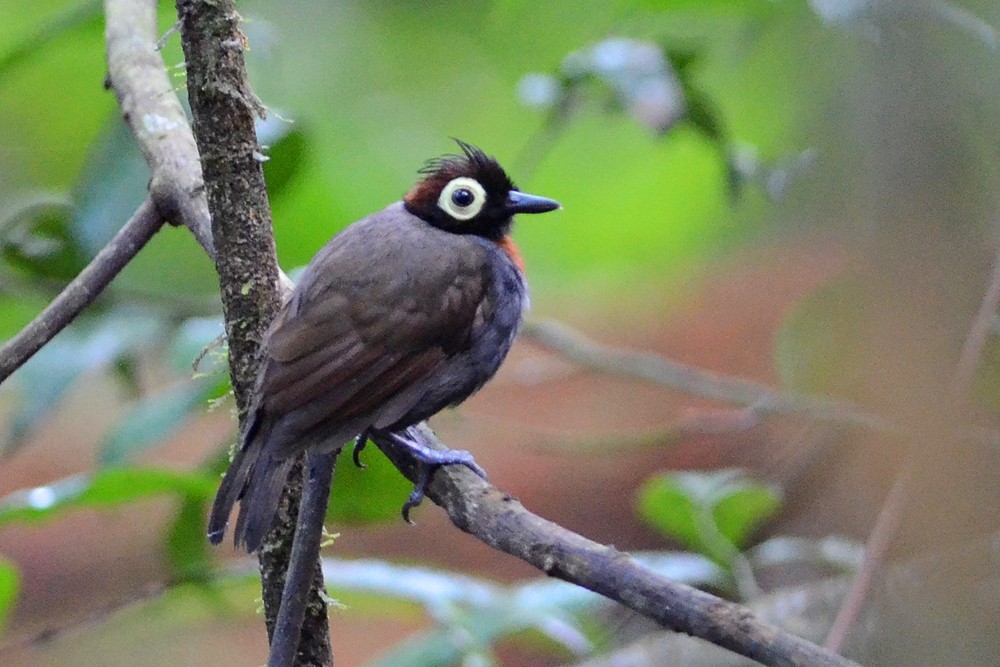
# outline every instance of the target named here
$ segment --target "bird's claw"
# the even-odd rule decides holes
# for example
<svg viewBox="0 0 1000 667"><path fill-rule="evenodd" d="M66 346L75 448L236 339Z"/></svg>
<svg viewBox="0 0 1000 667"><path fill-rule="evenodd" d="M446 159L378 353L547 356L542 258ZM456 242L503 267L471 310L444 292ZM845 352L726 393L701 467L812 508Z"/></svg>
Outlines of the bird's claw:
<svg viewBox="0 0 1000 667"><path fill-rule="evenodd" d="M352 459L356 467L360 469L364 469L368 467L360 460L360 455L367 445L368 441L368 436L367 431L358 435L355 439L352 454Z"/></svg>
<svg viewBox="0 0 1000 667"><path fill-rule="evenodd" d="M404 521L412 526L416 524L410 517L410 510L421 504L425 495L426 486L430 479L432 466L420 463L418 475L418 479L402 508L401 514Z"/></svg>
<svg viewBox="0 0 1000 667"><path fill-rule="evenodd" d="M408 524L415 524L410 518L410 511L421 503L425 496L426 488L436 470L442 466L449 465L461 465L467 468L484 480L488 480L486 472L475 460L470 452L463 450L441 450L433 449L401 433L394 433L390 435L395 443L406 449L417 462L417 480L407 500L402 507L402 517Z"/></svg>

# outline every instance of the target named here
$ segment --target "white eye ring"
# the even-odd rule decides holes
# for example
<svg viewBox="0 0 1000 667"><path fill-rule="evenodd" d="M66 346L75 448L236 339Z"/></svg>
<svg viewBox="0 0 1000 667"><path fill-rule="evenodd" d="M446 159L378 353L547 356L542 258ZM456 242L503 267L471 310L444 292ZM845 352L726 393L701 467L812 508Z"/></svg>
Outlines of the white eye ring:
<svg viewBox="0 0 1000 667"><path fill-rule="evenodd" d="M466 177L457 177L450 181L443 189L438 201L438 206L449 215L457 220L466 221L476 216L482 209L486 201L486 193L484 188L474 179ZM465 191L465 198L470 194L472 198L466 205L461 205L453 199L459 191ZM462 198L461 193L458 198Z"/></svg>

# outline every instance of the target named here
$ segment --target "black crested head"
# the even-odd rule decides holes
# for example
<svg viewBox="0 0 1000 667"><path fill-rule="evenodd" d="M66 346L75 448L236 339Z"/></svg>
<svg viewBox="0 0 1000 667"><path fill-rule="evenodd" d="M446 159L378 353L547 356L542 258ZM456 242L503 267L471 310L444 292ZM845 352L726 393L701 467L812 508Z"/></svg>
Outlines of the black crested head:
<svg viewBox="0 0 1000 667"><path fill-rule="evenodd" d="M463 155L448 155L428 161L419 173L424 175L404 197L404 204L407 210L432 225L449 232L463 234L475 234L497 241L509 232L515 213L539 213L559 208L559 204L552 200L521 193L497 161L476 147L456 139Z"/></svg>
<svg viewBox="0 0 1000 667"><path fill-rule="evenodd" d="M434 177L451 178L464 176L476 179L489 192L505 192L518 189L496 159L488 155L480 149L458 139L454 139L462 151L462 155L451 154L428 160L418 173L430 178Z"/></svg>

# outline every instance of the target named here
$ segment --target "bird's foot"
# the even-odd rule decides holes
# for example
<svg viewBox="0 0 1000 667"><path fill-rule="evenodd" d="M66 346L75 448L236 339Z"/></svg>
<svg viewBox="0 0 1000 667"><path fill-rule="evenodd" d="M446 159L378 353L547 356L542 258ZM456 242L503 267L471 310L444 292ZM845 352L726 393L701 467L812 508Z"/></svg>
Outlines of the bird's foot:
<svg viewBox="0 0 1000 667"><path fill-rule="evenodd" d="M463 450L439 450L428 447L410 435L408 431L390 433L391 437L396 444L406 449L417 462L417 481L402 509L402 517L409 524L414 524L409 515L411 510L422 502L427 487L435 470L441 466L450 465L463 465L484 480L488 479L485 470L477 464L470 452Z"/></svg>

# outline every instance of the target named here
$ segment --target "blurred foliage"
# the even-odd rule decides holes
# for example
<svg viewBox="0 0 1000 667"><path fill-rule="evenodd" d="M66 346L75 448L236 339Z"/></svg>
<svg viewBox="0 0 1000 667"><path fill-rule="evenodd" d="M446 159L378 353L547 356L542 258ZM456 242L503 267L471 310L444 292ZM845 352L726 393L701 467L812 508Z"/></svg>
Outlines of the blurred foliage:
<svg viewBox="0 0 1000 667"><path fill-rule="evenodd" d="M458 664L498 664L490 646L503 639L532 634L569 657L587 655L607 641L606 632L587 620L596 612L609 606L602 597L574 585L548 579L539 579L512 586L502 586L492 582L451 572L396 565L374 561L333 561L326 570L328 588L339 597L346 591L406 601L420 605L435 623L431 629L413 635L368 664L373 666L441 667ZM658 574L692 586L714 586L724 581L721 572L705 559L686 553L636 554L637 559Z"/></svg>
<svg viewBox="0 0 1000 667"><path fill-rule="evenodd" d="M336 525L367 523L399 519L402 507L413 485L374 447L368 447L360 459L364 468L356 467L350 459L350 445L340 458L335 473L335 479L328 508L327 520Z"/></svg>
<svg viewBox="0 0 1000 667"><path fill-rule="evenodd" d="M861 279L844 276L824 286L799 301L783 320L776 337L775 362L782 384L793 391L860 401L863 373L866 361L863 357L863 349L871 327L872 308Z"/></svg>
<svg viewBox="0 0 1000 667"><path fill-rule="evenodd" d="M516 235L528 263L535 310L584 321L636 299L669 303L678 299L685 279L713 257L743 243L806 230L869 240L890 215L881 207L916 155L887 151L886 127L913 127L943 138L932 152L941 163L922 164L963 202L956 226L989 228L1000 173L993 117L1000 102L1000 89L970 47L995 55L996 37L985 2L967 9L949 2L710 0L384 3L242 2L252 81L272 113L259 125L281 264L294 274L336 230L400 197L425 159L453 150L452 135L497 155L524 189L561 200L562 216L519 224ZM195 618L218 574L204 539L204 515L225 461L225 446L197 472L168 472L142 461L209 406L231 409L216 278L211 263L185 229L162 230L89 311L24 366L0 391L0 447L10 456L52 418L66 393L102 374L112 377L127 404L100 436L93 452L96 471L17 491L0 501L0 525L46 520L70 510L119 508L164 494L178 501L163 539L163 550L173 581L200 584L178 587L150 606L185 611ZM14 335L107 242L144 196L149 173L102 82L105 71L100 3L90 0L0 1L0 276L0 339ZM418 603L434 618L434 627L391 649L379 665L496 664L492 643L508 635L539 637L562 656L587 653L603 641L592 620L596 597L553 581L508 587L447 573L370 563L333 571L332 590ZM651 527L698 554L667 554L658 566L673 578L739 595L731 581L745 563L774 566L820 561L845 570L857 562L857 548L820 539L750 546L755 529L779 510L778 493L734 471L657 474L639 491L638 512ZM848 275L802 298L786 316L775 341L775 366L786 389L867 402L861 371L876 307L863 284ZM328 515L333 522L362 523L395 519L411 486L374 448L360 471L342 457ZM926 51L900 74L877 57L883 45L908 34L930 37ZM999 351L993 338L976 381L983 407L997 410ZM0 560L0 627L19 591L16 565ZM162 51L180 91L184 87L179 39L166 36ZM915 208L932 204L939 190L916 187ZM904 91L921 90L934 104L915 103L885 81ZM172 3L160 3L162 31L174 22ZM907 77L926 74L929 92ZM899 106L903 117L878 115Z"/></svg>
<svg viewBox="0 0 1000 667"><path fill-rule="evenodd" d="M19 572L14 564L4 559L0 558L0 633L4 629L7 620L17 600L18 593L20 582Z"/></svg>
<svg viewBox="0 0 1000 667"><path fill-rule="evenodd" d="M774 490L748 479L742 471L722 470L707 473L679 472L659 475L647 481L639 491L638 509L642 518L665 535L727 567L731 567L733 560L746 545L754 530L776 513L780 506L780 500Z"/></svg>
<svg viewBox="0 0 1000 667"><path fill-rule="evenodd" d="M0 500L0 525L16 521L35 522L50 520L67 511L85 508L110 508L153 496L170 494L185 498L204 500L213 497L218 482L213 475L202 473L187 473L137 467L133 468L107 468L88 475L76 475L58 480L46 485L17 491Z"/></svg>
<svg viewBox="0 0 1000 667"><path fill-rule="evenodd" d="M101 465L120 465L139 455L145 450L163 441L190 417L197 409L201 409L210 397L228 393L228 381L222 381L215 386L202 382L193 387L190 383L181 383L168 389L145 396L134 403L106 435L104 440L99 446L99 461Z"/></svg>
<svg viewBox="0 0 1000 667"><path fill-rule="evenodd" d="M210 553L210 546L205 536L205 519L210 503L210 497L200 496L190 494L182 497L178 511L168 530L165 540L165 550L171 569L173 581L207 581L214 570Z"/></svg>
<svg viewBox="0 0 1000 667"><path fill-rule="evenodd" d="M13 376L12 380L17 391L15 407L6 433L0 433L1 442L7 452L20 446L31 429L57 404L69 387L85 373L110 366L116 362L148 351L157 341L159 319L126 307L101 317L91 317L64 331L40 351Z"/></svg>
<svg viewBox="0 0 1000 667"><path fill-rule="evenodd" d="M3 260L13 267L40 279L71 280L86 265L82 255L69 241L69 224L70 212L67 201L59 197L44 195L12 208L7 218L0 223L0 228Z"/></svg>

